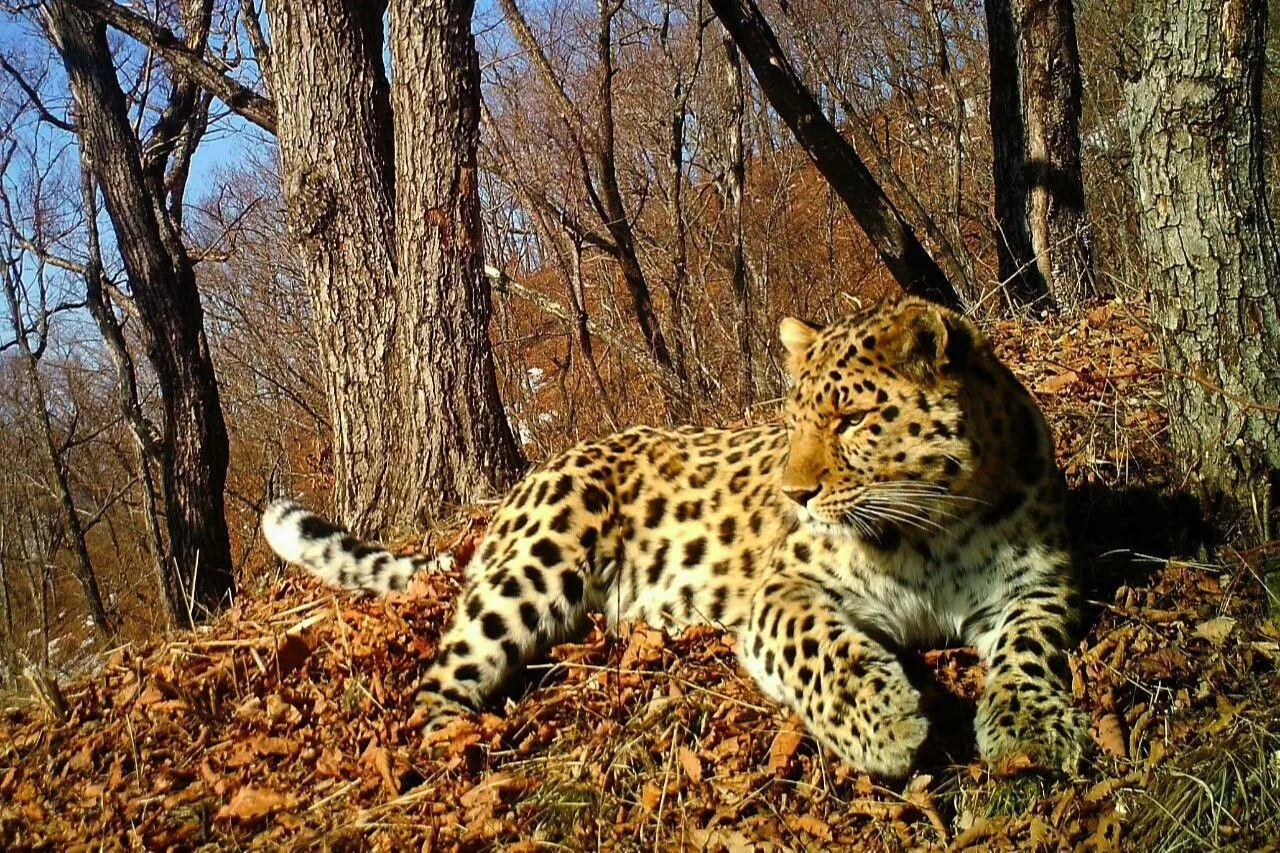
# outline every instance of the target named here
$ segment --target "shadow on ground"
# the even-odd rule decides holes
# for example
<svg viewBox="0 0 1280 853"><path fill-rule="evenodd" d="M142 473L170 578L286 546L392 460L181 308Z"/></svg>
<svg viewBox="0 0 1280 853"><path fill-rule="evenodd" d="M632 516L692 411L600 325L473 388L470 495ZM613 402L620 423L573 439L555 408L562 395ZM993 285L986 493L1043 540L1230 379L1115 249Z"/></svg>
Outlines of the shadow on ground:
<svg viewBox="0 0 1280 853"><path fill-rule="evenodd" d="M1098 484L1086 484L1069 490L1067 504L1069 523L1086 602L1110 602L1121 585L1137 586L1145 583L1169 559L1204 559L1220 541L1220 535L1198 498L1186 493L1161 492L1148 488L1114 489ZM1086 614L1088 625L1093 614Z"/></svg>

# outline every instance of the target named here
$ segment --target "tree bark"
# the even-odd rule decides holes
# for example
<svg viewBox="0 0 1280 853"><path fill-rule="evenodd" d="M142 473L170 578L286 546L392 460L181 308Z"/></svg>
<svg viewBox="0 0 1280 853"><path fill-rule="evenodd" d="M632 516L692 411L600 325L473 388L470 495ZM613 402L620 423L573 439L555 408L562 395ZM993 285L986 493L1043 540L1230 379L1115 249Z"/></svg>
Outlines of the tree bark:
<svg viewBox="0 0 1280 853"><path fill-rule="evenodd" d="M1124 88L1141 238L1149 263L1152 316L1166 368L1166 396L1174 458L1186 460L1207 496L1224 496L1253 515L1263 539L1273 539L1274 502L1280 465L1280 253L1267 200L1264 168L1261 99L1267 5L1265 0L1148 0L1140 5L1140 50Z"/></svg>
<svg viewBox="0 0 1280 853"><path fill-rule="evenodd" d="M400 455L403 433L412 427L399 417L375 417L400 396L394 369L393 341L396 314L395 281L394 157L389 83L382 64L384 4L326 0L271 0L267 4L273 48L275 93L280 102L291 105L278 115L278 139L289 234L301 254L303 272L312 295L315 327L333 432L335 513L351 528L371 533L403 517L401 508L391 506L395 473L408 465L410 457Z"/></svg>
<svg viewBox="0 0 1280 853"><path fill-rule="evenodd" d="M710 4L741 50L767 98L834 190L838 193L897 282L907 292L953 308L961 307L957 292L851 146L825 116L822 109L795 72L754 0L710 0Z"/></svg>
<svg viewBox="0 0 1280 853"><path fill-rule="evenodd" d="M234 594L235 585L224 508L224 489L228 460L228 442L215 376L203 328L203 316L192 263L169 217L164 199L150 197L138 141L129 124L124 96L117 80L103 25L81 10L73 0L50 0L46 7L48 30L60 53L77 110L79 137L103 196L140 315L145 349L160 387L164 414L162 449L166 517L172 557L191 581L187 588L193 609L202 614L222 609Z"/></svg>
<svg viewBox="0 0 1280 853"><path fill-rule="evenodd" d="M433 495L443 504L471 501L511 484L526 464L503 411L488 333L491 310L489 281L485 274L477 161L481 94L478 57L470 27L475 0L393 0L391 8L394 138L396 174L397 298L397 357L405 410L428 412L424 431L414 433L409 458L423 460L396 479L398 505L419 506L423 495Z"/></svg>
<svg viewBox="0 0 1280 853"><path fill-rule="evenodd" d="M1080 151L1081 78L1072 0L985 0L990 67L990 115L999 267L1007 304L1012 308L1076 310L1095 290L1086 222Z"/></svg>
<svg viewBox="0 0 1280 853"><path fill-rule="evenodd" d="M268 5L273 38L273 83L280 102L279 141L290 233L300 249L313 300L334 433L336 512L354 529L368 533L418 527L450 504L480 499L510 482L524 464L500 403L487 327L490 313L489 285L484 275L476 163L479 96L478 65L470 29L470 2L392 5L389 49L395 74L394 93L383 64L383 4L343 0L272 0Z"/></svg>

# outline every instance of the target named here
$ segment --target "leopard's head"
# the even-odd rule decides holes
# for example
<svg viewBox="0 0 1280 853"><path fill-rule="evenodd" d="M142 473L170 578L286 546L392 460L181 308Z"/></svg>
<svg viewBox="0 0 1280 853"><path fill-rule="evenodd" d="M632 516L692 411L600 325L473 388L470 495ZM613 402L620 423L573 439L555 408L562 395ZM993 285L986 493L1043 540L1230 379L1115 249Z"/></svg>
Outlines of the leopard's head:
<svg viewBox="0 0 1280 853"><path fill-rule="evenodd" d="M822 327L792 318L783 319L779 330L794 384L785 404L791 444L780 488L794 503L801 522L877 544L897 540L901 534L927 534L945 526L974 499L980 449L974 445L966 384L976 381L971 365L991 358L986 342L973 324L956 313L915 298L878 306Z"/></svg>

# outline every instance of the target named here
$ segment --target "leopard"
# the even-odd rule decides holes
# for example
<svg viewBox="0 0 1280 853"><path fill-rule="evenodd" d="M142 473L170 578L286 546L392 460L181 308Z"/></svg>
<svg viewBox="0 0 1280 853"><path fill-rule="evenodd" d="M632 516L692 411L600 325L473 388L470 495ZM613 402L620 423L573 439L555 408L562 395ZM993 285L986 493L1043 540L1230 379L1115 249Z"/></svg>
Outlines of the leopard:
<svg viewBox="0 0 1280 853"><path fill-rule="evenodd" d="M569 448L523 478L500 503L469 564L458 605L415 692L413 720L426 726L487 706L504 685L555 644L582 639L597 612L609 627L636 620L674 632L695 624L721 626L731 635L739 663L765 695L799 716L813 739L858 771L888 779L905 779L921 759L931 727L926 689L907 667L909 651L956 643L975 648L987 670L972 722L978 754L991 762L1017 753L1059 773L1077 768L1086 743L1086 718L1071 700L1068 654L1082 604L1066 526L1065 487L1048 425L1033 397L999 358L977 325L960 313L914 297L857 310L825 325L788 317L778 327L789 385L778 422L727 428L637 426ZM264 537L277 554L334 586L377 593L403 589L416 572L443 569L439 559L396 555L285 499L263 513Z"/></svg>

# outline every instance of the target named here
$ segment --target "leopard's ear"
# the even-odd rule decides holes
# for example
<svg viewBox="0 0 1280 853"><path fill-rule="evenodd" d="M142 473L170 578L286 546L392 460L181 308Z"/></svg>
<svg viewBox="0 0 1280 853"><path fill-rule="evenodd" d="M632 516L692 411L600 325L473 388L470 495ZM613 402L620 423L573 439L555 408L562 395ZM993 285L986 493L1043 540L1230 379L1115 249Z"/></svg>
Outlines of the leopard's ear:
<svg viewBox="0 0 1280 853"><path fill-rule="evenodd" d="M786 351L786 368L793 377L797 377L803 367L811 345L821 331L823 327L792 317L784 317L779 323L779 337Z"/></svg>
<svg viewBox="0 0 1280 853"><path fill-rule="evenodd" d="M905 372L921 381L932 381L944 372L963 369L981 340L981 335L973 324L958 313L926 301L912 299L903 302L898 309L886 337L885 345L892 361Z"/></svg>

